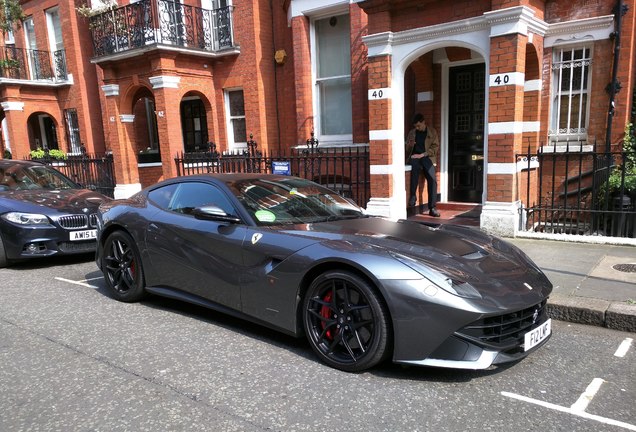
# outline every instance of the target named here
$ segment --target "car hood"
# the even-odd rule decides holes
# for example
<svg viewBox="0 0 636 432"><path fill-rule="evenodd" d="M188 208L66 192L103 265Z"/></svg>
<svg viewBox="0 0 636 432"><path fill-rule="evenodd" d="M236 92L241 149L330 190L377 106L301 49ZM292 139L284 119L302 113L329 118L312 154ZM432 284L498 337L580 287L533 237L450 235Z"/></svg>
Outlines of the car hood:
<svg viewBox="0 0 636 432"><path fill-rule="evenodd" d="M91 213L95 212L101 203L109 200L109 198L96 192L85 189L65 189L61 190L21 190L4 192L0 194L0 206L8 210L28 212L40 212L49 214L54 213L74 213L81 212L85 209Z"/></svg>
<svg viewBox="0 0 636 432"><path fill-rule="evenodd" d="M440 225L432 226L410 221L393 222L388 220L373 217L368 218L313 224L294 230L297 235L312 236L337 246L338 242L346 242L350 251L352 244L367 244L394 254L405 255L455 280L469 283L483 293L488 292L493 295L502 295L512 288L525 292L535 290L538 299L545 298L551 291L552 285L536 265L518 248L498 238L484 233L476 229L450 225Z"/></svg>

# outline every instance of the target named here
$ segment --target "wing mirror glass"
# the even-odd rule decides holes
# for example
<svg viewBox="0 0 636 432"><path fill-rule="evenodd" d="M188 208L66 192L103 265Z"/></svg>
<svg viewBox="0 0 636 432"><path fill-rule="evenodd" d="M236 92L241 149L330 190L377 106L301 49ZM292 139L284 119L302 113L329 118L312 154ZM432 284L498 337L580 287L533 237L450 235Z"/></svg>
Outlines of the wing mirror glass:
<svg viewBox="0 0 636 432"><path fill-rule="evenodd" d="M205 220L217 221L233 223L240 223L242 219L237 216L228 214L224 210L217 206L213 205L205 205L207 206L196 207L192 212L195 218Z"/></svg>

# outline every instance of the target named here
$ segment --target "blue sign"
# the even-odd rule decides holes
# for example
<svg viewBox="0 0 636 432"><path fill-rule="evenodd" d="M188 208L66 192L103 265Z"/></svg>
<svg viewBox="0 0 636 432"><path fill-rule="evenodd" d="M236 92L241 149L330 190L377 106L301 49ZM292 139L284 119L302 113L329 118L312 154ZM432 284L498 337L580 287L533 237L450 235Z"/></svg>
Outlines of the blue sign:
<svg viewBox="0 0 636 432"><path fill-rule="evenodd" d="M290 161L272 161L272 170L273 174L286 175L291 175L291 172Z"/></svg>

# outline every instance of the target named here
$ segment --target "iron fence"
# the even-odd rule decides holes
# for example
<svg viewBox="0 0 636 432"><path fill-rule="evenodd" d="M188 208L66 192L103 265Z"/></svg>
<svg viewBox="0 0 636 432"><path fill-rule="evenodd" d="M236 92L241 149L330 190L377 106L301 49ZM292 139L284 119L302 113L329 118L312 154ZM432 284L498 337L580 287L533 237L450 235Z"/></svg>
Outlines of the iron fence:
<svg viewBox="0 0 636 432"><path fill-rule="evenodd" d="M83 187L92 190L96 191L112 198L114 197L115 180L113 158L112 154L109 154L101 156L97 155L84 154L82 155L68 155L66 159L61 160L48 157L32 159L52 167L59 171Z"/></svg>
<svg viewBox="0 0 636 432"><path fill-rule="evenodd" d="M522 203L520 226L520 230L550 233L636 238L636 167L632 164L636 157L635 151L631 150L611 153L541 151L517 156L517 162L521 167L519 190Z"/></svg>
<svg viewBox="0 0 636 432"><path fill-rule="evenodd" d="M94 56L103 56L155 44L164 44L210 51L215 51L234 47L232 17L233 7L229 6L211 10L187 5L169 0L142 0L125 6L117 7L91 17L88 22L92 33Z"/></svg>
<svg viewBox="0 0 636 432"><path fill-rule="evenodd" d="M358 205L365 206L370 197L370 168L368 146L358 147L319 149L300 149L287 152L245 152L241 154L220 154L214 151L210 152L180 153L175 159L177 175L181 176L208 173L273 173L288 170L287 174L311 180L328 187L346 197L353 199Z"/></svg>
<svg viewBox="0 0 636 432"><path fill-rule="evenodd" d="M59 50L52 53L48 51L40 50L18 48L11 46L4 46L0 48L0 77L13 79L30 80L65 81L68 79L65 50Z"/></svg>

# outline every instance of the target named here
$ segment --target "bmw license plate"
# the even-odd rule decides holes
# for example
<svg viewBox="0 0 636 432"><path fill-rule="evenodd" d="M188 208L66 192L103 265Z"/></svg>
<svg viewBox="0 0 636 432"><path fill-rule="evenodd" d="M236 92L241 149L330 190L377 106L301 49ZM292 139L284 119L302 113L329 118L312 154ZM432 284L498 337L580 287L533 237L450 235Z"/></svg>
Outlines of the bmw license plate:
<svg viewBox="0 0 636 432"><path fill-rule="evenodd" d="M524 339L524 351L528 351L539 344L547 338L551 333L551 319L548 319L547 321L538 327L531 331L525 334Z"/></svg>
<svg viewBox="0 0 636 432"><path fill-rule="evenodd" d="M94 230L90 230L74 231L70 232L70 241L74 241L95 240L96 238L97 231L95 228Z"/></svg>

